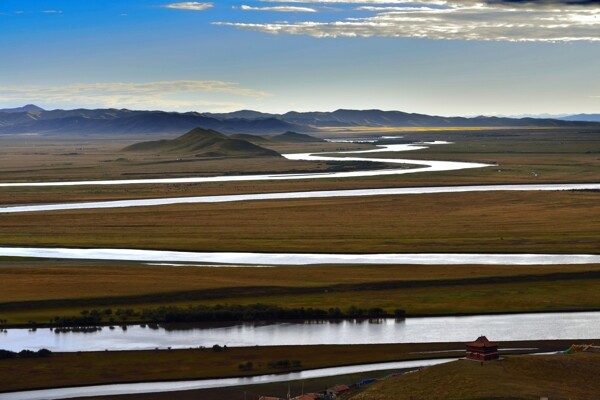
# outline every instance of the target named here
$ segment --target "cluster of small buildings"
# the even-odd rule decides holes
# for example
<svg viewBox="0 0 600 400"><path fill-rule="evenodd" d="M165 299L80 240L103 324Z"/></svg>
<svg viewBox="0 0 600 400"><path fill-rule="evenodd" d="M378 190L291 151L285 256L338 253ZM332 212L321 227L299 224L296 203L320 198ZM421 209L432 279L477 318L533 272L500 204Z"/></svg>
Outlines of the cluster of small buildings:
<svg viewBox="0 0 600 400"><path fill-rule="evenodd" d="M287 400L329 400L333 400L338 398L346 392L350 391L352 387L347 385L336 385L336 386L329 388L322 392L316 393L311 393L305 394L295 397L288 397ZM261 396L258 400L286 400L278 397L273 397Z"/></svg>

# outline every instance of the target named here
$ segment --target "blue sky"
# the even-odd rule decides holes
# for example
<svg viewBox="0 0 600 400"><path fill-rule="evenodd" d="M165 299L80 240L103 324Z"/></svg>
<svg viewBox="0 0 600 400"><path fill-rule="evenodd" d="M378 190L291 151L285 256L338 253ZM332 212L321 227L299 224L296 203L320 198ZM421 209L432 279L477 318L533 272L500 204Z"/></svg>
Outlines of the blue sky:
<svg viewBox="0 0 600 400"><path fill-rule="evenodd" d="M600 3L591 0L588 5L569 5L557 0L528 3L475 0L359 0L297 1L271 0L188 2L133 0L0 0L0 108L32 102L46 108L104 107L189 111L230 111L246 108L269 112L381 108L442 115L498 115L586 113L600 112Z"/></svg>

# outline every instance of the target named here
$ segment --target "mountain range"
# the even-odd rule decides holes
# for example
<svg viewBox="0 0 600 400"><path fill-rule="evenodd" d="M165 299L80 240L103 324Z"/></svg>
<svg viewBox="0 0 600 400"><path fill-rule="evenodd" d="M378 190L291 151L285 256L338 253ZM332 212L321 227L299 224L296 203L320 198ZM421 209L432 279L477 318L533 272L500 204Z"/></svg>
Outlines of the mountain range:
<svg viewBox="0 0 600 400"><path fill-rule="evenodd" d="M562 120L575 121L583 121L600 122L600 114L575 114L577 115L574 115L558 118Z"/></svg>
<svg viewBox="0 0 600 400"><path fill-rule="evenodd" d="M342 109L331 112L290 112L283 114L271 114L248 110L220 114L189 112L140 111L123 109L99 109L45 110L31 104L20 108L0 109L0 134L86 135L165 134L181 134L197 127L214 130L228 134L244 133L277 134L288 131L310 132L326 126L343 127L368 126L373 127L568 127L600 126L600 116L592 114L572 116L575 120L564 117L560 119L542 118L515 118L482 116L471 118L434 116L396 111L368 110L346 110Z"/></svg>

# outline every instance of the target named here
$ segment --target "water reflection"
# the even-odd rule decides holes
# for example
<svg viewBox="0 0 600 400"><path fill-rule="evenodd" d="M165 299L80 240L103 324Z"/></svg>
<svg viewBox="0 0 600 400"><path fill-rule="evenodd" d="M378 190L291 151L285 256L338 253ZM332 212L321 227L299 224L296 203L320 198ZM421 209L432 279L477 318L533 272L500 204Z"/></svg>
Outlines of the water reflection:
<svg viewBox="0 0 600 400"><path fill-rule="evenodd" d="M469 341L483 334L498 341L519 340L581 339L600 338L600 312L584 312L580 313L559 313L448 317L408 318L404 320L389 319L361 320L257 323L211 326L206 325L130 326L125 329L107 328L80 332L68 331L60 334L50 329L37 329L36 333L23 329L9 329L1 336L0 347L12 351L46 348L53 351L82 351L127 350L163 348L187 348L210 347L216 344L232 347L244 346L394 343L455 342Z"/></svg>

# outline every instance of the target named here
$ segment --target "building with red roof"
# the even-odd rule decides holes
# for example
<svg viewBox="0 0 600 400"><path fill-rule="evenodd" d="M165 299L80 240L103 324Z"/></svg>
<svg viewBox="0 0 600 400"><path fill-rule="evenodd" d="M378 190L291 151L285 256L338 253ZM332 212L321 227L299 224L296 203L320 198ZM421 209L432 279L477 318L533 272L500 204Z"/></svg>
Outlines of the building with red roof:
<svg viewBox="0 0 600 400"><path fill-rule="evenodd" d="M485 361L494 360L499 358L498 349L498 344L494 342L490 342L485 336L480 336L476 341L466 344L466 358L472 360L481 361Z"/></svg>

